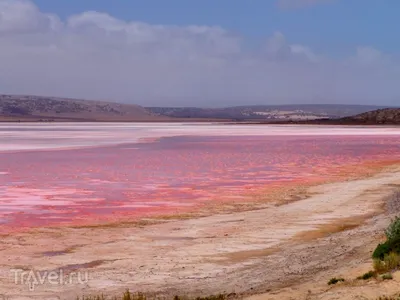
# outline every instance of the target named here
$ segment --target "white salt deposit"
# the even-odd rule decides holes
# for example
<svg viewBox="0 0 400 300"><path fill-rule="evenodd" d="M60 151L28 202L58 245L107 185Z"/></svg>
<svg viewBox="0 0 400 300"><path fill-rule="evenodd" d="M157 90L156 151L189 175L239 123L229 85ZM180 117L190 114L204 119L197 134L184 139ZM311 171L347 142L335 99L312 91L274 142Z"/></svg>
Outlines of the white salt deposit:
<svg viewBox="0 0 400 300"><path fill-rule="evenodd" d="M75 148L93 146L99 146L138 142L143 139L178 136L272 136L339 135L400 135L400 127L344 126L287 125L245 125L201 123L79 123L46 124L29 123L1 123L0 128L0 151L8 151L42 149L52 149Z"/></svg>

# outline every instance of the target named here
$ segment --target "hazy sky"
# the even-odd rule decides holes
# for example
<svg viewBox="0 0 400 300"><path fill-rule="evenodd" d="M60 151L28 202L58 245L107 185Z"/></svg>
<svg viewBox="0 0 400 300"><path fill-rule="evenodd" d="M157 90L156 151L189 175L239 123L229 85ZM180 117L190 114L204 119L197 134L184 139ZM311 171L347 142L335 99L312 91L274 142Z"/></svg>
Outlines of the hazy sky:
<svg viewBox="0 0 400 300"><path fill-rule="evenodd" d="M394 0L141 0L0 0L0 93L47 95L129 102L152 106L158 105L213 106L248 104L310 103L342 103L400 105L400 0Z"/></svg>

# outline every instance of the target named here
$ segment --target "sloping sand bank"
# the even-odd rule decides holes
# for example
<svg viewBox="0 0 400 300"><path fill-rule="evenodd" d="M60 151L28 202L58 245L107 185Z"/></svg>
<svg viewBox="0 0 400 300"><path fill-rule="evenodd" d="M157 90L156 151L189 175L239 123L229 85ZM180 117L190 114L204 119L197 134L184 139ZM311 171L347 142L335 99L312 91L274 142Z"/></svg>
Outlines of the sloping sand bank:
<svg viewBox="0 0 400 300"><path fill-rule="evenodd" d="M394 168L369 178L322 185L310 188L308 198L278 206L273 205L257 210L227 214L221 214L196 219L159 221L143 226L124 224L94 227L42 229L27 233L20 233L1 237L0 249L0 294L7 295L11 299L58 299L74 299L77 295L98 293L113 294L126 290L152 292L159 291L172 294L198 294L205 295L226 292L242 296L265 293L251 299L345 299L338 296L344 288L355 290L355 286L328 288L326 283L332 276L357 276L370 267L370 253L382 236L382 232L391 219L384 205L400 184L400 168ZM47 280L34 286L30 291L28 279L16 278L12 269L45 273L51 271L63 269L63 274L67 276L70 272L88 272L88 280L84 282L56 284ZM391 205L393 211L397 209L396 205ZM384 285L396 285L394 281Z"/></svg>

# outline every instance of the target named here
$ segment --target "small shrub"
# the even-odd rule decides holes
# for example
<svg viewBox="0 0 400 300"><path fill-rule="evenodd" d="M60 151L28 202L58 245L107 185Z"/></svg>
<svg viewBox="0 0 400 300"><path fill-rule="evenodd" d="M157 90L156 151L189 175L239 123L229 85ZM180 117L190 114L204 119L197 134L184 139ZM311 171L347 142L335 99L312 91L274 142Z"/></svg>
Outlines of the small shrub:
<svg viewBox="0 0 400 300"><path fill-rule="evenodd" d="M371 278L376 276L376 273L374 271L370 271L366 273L361 276L357 277L358 280L367 280Z"/></svg>
<svg viewBox="0 0 400 300"><path fill-rule="evenodd" d="M128 290L126 290L126 291L123 295L116 297L109 298L105 298L103 295L99 296L90 296L88 297L84 296L81 298L77 297L76 300L107 300L105 299L114 300L148 300L147 296L143 293L137 292L139 293L132 293ZM163 298L161 299L183 300L226 300L227 296L224 294L220 294L218 295L204 296L202 297L192 298L184 296L177 296L169 298ZM157 298L149 298L152 299L159 299Z"/></svg>
<svg viewBox="0 0 400 300"><path fill-rule="evenodd" d="M385 255L384 260L385 265L388 270L392 270L397 268L400 264L400 258L399 254L395 253L396 252L392 252L387 255Z"/></svg>
<svg viewBox="0 0 400 300"><path fill-rule="evenodd" d="M122 299L125 300L133 300L131 296L132 296L129 290L127 290L123 295Z"/></svg>
<svg viewBox="0 0 400 300"><path fill-rule="evenodd" d="M390 273L385 273L387 274L383 274L381 278L384 280L392 280L393 278L392 274Z"/></svg>
<svg viewBox="0 0 400 300"><path fill-rule="evenodd" d="M390 252L390 253L385 255L383 260L379 259L374 259L373 262L374 269L377 273L381 273L391 271L399 267L400 265L400 255L394 252Z"/></svg>
<svg viewBox="0 0 400 300"><path fill-rule="evenodd" d="M340 282L344 282L345 280L342 278L334 278L336 277L332 278L328 281L328 285L332 285L336 284Z"/></svg>
<svg viewBox="0 0 400 300"><path fill-rule="evenodd" d="M374 270L378 273L382 273L387 271L386 265L385 264L383 260L378 259L374 259L373 262L373 266Z"/></svg>
<svg viewBox="0 0 400 300"><path fill-rule="evenodd" d="M378 300L400 300L400 296L390 296L392 297L386 296L382 296L377 299Z"/></svg>
<svg viewBox="0 0 400 300"><path fill-rule="evenodd" d="M204 297L197 297L196 300L225 300L226 296L222 294L218 294L220 295L215 295Z"/></svg>

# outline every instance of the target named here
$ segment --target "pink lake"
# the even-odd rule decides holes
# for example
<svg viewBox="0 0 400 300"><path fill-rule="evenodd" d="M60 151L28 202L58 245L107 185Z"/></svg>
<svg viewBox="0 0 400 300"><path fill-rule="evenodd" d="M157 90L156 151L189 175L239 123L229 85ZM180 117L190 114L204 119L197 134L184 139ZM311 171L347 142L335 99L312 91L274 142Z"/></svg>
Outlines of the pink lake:
<svg viewBox="0 0 400 300"><path fill-rule="evenodd" d="M0 128L0 231L18 230L35 227L98 223L119 220L134 220L141 217L188 212L215 203L235 201L251 201L259 191L280 185L297 184L342 178L344 170L351 175L356 166L367 164L388 163L400 161L400 128L346 127L273 126L257 125L252 126L175 124L171 125L140 124L126 125L67 124L52 126L2 124Z"/></svg>

